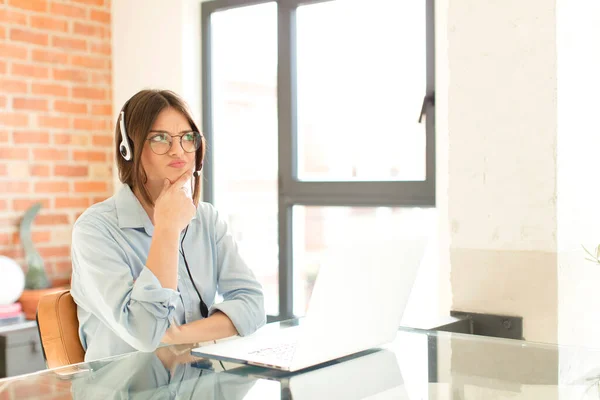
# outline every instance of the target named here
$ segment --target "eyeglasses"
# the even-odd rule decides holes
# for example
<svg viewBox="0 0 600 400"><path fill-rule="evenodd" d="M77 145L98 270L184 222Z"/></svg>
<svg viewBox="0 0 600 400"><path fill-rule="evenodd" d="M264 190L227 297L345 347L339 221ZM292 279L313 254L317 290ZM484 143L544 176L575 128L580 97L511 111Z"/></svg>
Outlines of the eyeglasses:
<svg viewBox="0 0 600 400"><path fill-rule="evenodd" d="M165 132L158 132L147 139L149 142L151 150L158 155L164 155L171 149L174 138L179 138L180 144L183 150L188 153L192 153L198 150L202 144L202 135L198 132L192 132L183 133L182 135L171 135Z"/></svg>

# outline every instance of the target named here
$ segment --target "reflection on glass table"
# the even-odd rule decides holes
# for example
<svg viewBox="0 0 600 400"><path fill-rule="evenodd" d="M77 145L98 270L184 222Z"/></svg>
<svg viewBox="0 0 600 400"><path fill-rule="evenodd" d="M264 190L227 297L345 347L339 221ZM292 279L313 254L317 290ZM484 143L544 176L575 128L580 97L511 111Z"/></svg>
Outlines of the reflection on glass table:
<svg viewBox="0 0 600 400"><path fill-rule="evenodd" d="M39 399L188 399L199 398L222 399L361 399L365 398L394 399L600 399L600 349L561 346L498 338L401 328L395 340L387 345L294 373L287 373L247 365L193 357L189 352L192 347L176 346L163 347L152 353L134 353L18 377L0 380L0 399L5 400L34 398ZM271 324L270 329L279 329L302 323L302 319Z"/></svg>

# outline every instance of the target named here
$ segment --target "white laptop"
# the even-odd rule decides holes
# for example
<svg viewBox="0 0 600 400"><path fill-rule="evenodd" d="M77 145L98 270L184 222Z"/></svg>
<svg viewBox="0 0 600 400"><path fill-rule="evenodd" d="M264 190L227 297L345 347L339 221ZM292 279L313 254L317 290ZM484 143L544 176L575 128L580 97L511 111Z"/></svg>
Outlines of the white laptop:
<svg viewBox="0 0 600 400"><path fill-rule="evenodd" d="M282 329L267 325L251 335L192 349L192 355L244 363L287 371L296 371L391 342L395 337L423 256L427 239L423 237L416 237L362 244L335 247L320 268L305 317L298 326Z"/></svg>

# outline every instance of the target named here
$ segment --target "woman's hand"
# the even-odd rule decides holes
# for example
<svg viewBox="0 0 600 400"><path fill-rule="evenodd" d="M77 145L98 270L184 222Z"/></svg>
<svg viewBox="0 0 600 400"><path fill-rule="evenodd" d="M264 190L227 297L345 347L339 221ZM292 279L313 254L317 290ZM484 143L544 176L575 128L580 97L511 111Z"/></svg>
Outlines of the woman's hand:
<svg viewBox="0 0 600 400"><path fill-rule="evenodd" d="M154 222L156 226L164 229L168 227L173 229L179 233L187 226L196 213L196 208L189 192L186 187L192 175L192 171L188 171L172 183L167 179L165 179L163 188L155 203L154 214Z"/></svg>
<svg viewBox="0 0 600 400"><path fill-rule="evenodd" d="M163 343L172 345L173 344L182 344L180 343L182 342L177 340L182 336L182 333L180 327L173 321L170 326L167 330L161 341Z"/></svg>

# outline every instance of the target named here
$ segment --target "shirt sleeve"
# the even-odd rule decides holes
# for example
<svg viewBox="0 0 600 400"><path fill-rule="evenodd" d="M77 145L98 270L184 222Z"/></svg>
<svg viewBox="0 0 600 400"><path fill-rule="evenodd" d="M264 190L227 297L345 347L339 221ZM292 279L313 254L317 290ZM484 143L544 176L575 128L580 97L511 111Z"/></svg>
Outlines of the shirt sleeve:
<svg viewBox="0 0 600 400"><path fill-rule="evenodd" d="M218 212L214 208L215 236L217 259L217 290L223 297L223 302L214 305L211 309L209 314L211 315L218 310L227 315L241 336L249 335L265 324L266 320L262 287L256 279L254 274L239 254L237 245L224 220L219 217Z"/></svg>
<svg viewBox="0 0 600 400"><path fill-rule="evenodd" d="M148 268L144 267L136 280L133 279L126 251L110 233L108 228L100 221L76 223L73 231L71 252L73 268L72 292L75 302L89 311L132 347L141 351L154 351L159 344L169 325L169 319L179 294L177 291L167 288L163 288L157 278Z"/></svg>

